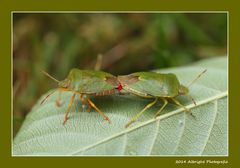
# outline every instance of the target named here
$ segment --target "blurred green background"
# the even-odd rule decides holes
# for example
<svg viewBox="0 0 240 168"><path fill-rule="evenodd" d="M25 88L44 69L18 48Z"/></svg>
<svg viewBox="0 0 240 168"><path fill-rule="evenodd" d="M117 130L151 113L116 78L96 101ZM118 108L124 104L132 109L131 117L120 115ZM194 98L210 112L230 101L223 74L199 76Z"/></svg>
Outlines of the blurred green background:
<svg viewBox="0 0 240 168"><path fill-rule="evenodd" d="M14 115L13 120L14 136L22 123L25 117L40 96L52 88L58 86L54 82L42 74L40 70L45 70L56 78L60 80L64 79L68 73L70 69L76 67L80 69L93 69L99 54L103 56L101 69L115 75L131 73L137 71L146 71L168 67L185 65L203 58L227 55L227 13L151 13L147 14L143 13L94 13L90 14L86 13L71 14L67 13L33 13L13 13L13 94L14 102L13 111Z"/></svg>

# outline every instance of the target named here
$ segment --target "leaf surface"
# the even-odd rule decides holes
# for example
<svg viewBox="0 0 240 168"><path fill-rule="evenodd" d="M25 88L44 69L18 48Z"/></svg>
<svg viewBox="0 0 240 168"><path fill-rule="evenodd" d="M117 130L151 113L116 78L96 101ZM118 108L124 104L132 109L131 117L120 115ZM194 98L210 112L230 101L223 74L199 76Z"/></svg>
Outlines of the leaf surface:
<svg viewBox="0 0 240 168"><path fill-rule="evenodd" d="M228 113L227 100L228 94L227 83L227 57L221 57L201 61L189 66L165 69L158 71L163 73L168 72L175 73L178 77L182 84L186 85L192 81L199 73L206 69L207 71L190 89L190 95L197 101L197 106L184 96L179 96L178 100L192 110L195 118L187 113L182 109L173 104L168 105L157 119L153 118L155 113L163 104L159 103L147 111L143 115L139 120L126 129L124 127L131 117L144 108L151 100L141 98L129 95L117 95L102 97L91 97L92 101L110 118L113 124L108 124L93 108L88 114L86 106L83 106L77 95L71 110L70 117L66 125L62 125L64 115L67 110L72 92L64 92L62 95L62 106L58 107L54 104L58 94L54 94L41 106L40 102L46 95L46 94L41 97L26 118L21 128L13 142L13 155L114 155L193 155L228 155Z"/></svg>

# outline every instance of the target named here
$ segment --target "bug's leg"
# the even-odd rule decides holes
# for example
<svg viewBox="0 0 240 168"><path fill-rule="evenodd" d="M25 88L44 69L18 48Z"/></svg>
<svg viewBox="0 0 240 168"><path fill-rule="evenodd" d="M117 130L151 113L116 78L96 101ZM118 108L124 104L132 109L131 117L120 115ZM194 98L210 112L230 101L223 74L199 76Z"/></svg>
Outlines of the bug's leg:
<svg viewBox="0 0 240 168"><path fill-rule="evenodd" d="M62 91L63 90L59 89L58 88L59 92L58 96L56 100L56 104L59 108L61 105L61 95Z"/></svg>
<svg viewBox="0 0 240 168"><path fill-rule="evenodd" d="M191 115L191 116L195 117L192 113L190 109L187 108L183 105L176 99L175 98L171 98L174 102L175 104L183 108L185 111L190 113Z"/></svg>
<svg viewBox="0 0 240 168"><path fill-rule="evenodd" d="M151 107L157 102L158 98L155 98L155 100L147 105L146 105L144 109L143 109L137 114L132 118L131 119L125 126L125 128L126 128L138 119L145 111Z"/></svg>
<svg viewBox="0 0 240 168"><path fill-rule="evenodd" d="M92 107L90 103L85 101L84 99L85 104L88 106L88 111L90 114L91 107Z"/></svg>
<svg viewBox="0 0 240 168"><path fill-rule="evenodd" d="M64 124L66 123L68 119L68 115L70 112L72 105L73 102L76 94L75 92L71 97L68 109L66 113L65 113L63 125Z"/></svg>
<svg viewBox="0 0 240 168"><path fill-rule="evenodd" d="M51 92L41 101L40 105L42 105L48 98L50 96L57 91L57 89Z"/></svg>
<svg viewBox="0 0 240 168"><path fill-rule="evenodd" d="M87 100L90 106L94 108L99 114L103 116L105 120L106 120L110 123L111 123L110 119L97 107L96 106L88 97Z"/></svg>
<svg viewBox="0 0 240 168"><path fill-rule="evenodd" d="M88 111L89 113L91 109L91 105L87 102L85 101L84 96L83 94L80 94L80 98L83 104L88 106Z"/></svg>
<svg viewBox="0 0 240 168"><path fill-rule="evenodd" d="M160 115L161 112L165 107L168 103L167 99L165 98L160 98L162 99L164 104L163 105L157 112L155 115L155 118Z"/></svg>
<svg viewBox="0 0 240 168"><path fill-rule="evenodd" d="M88 104L88 112L90 113L91 108L92 106Z"/></svg>
<svg viewBox="0 0 240 168"><path fill-rule="evenodd" d="M82 109L83 111L85 104L86 106L86 103L83 97L85 95L81 94L80 93L79 97L82 103Z"/></svg>

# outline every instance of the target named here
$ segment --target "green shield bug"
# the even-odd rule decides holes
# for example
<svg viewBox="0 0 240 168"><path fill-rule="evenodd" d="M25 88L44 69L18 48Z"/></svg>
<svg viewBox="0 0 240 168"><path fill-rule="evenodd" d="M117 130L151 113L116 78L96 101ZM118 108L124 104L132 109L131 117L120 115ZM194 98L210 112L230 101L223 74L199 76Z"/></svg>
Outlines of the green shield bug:
<svg viewBox="0 0 240 168"><path fill-rule="evenodd" d="M156 112L155 117L157 117L165 107L168 103L169 100L173 101L175 104L183 108L188 112L192 112L187 108L179 102L176 98L176 97L180 95L184 95L192 99L193 103L196 105L195 101L194 100L189 94L189 89L188 89L202 74L206 72L206 70L205 70L195 78L187 87L181 84L180 83L176 75L171 73L165 74L158 73L154 72L139 72L133 73L129 75L117 76L119 82L120 82L121 86L125 92L133 94L140 97L154 99L154 101L150 103L129 121L125 126L126 127L127 127L138 119L144 112L155 104L158 100L162 100L163 102L163 106Z"/></svg>
<svg viewBox="0 0 240 168"><path fill-rule="evenodd" d="M58 80L54 78L46 72L43 71L44 74L52 79L58 83L58 88L49 94L42 100L41 104L43 104L48 97L54 93L54 92L59 91L59 96L57 100L56 99L56 103L59 107L60 103L60 93L63 91L69 91L74 93L71 97L69 105L66 114L65 112L64 120L63 124L65 124L68 119L68 116L70 112L72 105L73 102L76 95L79 94L80 100L84 103L82 104L87 104L89 107L89 111L91 107L92 107L110 123L110 119L93 103L89 97L90 96L101 96L110 95L118 92L122 89L116 77L108 73L101 71L92 70L88 70L72 69L65 80L59 81Z"/></svg>

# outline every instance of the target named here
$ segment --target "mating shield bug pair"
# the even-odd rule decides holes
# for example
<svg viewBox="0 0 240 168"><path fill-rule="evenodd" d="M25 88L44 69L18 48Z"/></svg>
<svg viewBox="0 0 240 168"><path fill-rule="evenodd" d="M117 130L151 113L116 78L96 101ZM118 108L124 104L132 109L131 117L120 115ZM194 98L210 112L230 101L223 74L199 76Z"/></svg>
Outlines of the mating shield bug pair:
<svg viewBox="0 0 240 168"><path fill-rule="evenodd" d="M128 75L120 76L116 77L108 73L102 71L90 70L86 70L72 69L66 79L59 81L54 78L47 73L43 72L46 75L57 82L59 87L48 95L42 100L41 104L52 94L56 91L62 92L63 91L70 91L74 93L71 97L68 109L65 115L63 124L65 124L68 119L69 114L75 97L78 94L83 104L87 104L90 108L92 107L110 123L110 121L108 117L90 100L89 96L104 96L122 92L123 89L126 93L130 93L137 96L144 98L154 99L154 101L150 103L127 123L125 127L127 127L138 119L144 112L155 104L159 101L162 100L164 104L156 113L155 117L157 117L167 104L169 99L177 105L185 109L185 111L190 112L190 110L180 103L176 98L176 97L180 95L184 95L189 97L193 100L194 104L196 104L194 100L188 95L189 91L188 89L190 85L199 78L202 74L206 72L205 70L195 78L189 86L187 87L181 84L175 74L164 74L153 72L139 72ZM59 105L60 97L59 93L59 97L56 101L56 104Z"/></svg>

